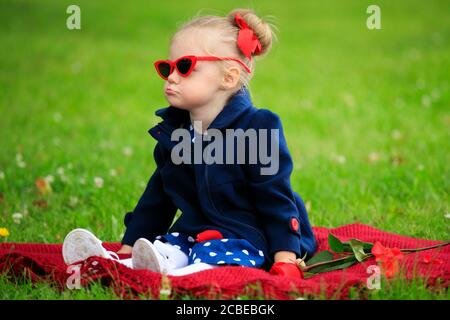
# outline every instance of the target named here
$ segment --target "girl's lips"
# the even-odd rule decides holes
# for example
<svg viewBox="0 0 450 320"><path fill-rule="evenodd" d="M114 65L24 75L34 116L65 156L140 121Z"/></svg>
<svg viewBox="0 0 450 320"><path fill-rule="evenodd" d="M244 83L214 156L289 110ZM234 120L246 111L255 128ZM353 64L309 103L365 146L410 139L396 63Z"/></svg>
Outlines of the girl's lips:
<svg viewBox="0 0 450 320"><path fill-rule="evenodd" d="M165 93L168 94L176 94L176 91L173 90L168 88L168 89L165 90Z"/></svg>

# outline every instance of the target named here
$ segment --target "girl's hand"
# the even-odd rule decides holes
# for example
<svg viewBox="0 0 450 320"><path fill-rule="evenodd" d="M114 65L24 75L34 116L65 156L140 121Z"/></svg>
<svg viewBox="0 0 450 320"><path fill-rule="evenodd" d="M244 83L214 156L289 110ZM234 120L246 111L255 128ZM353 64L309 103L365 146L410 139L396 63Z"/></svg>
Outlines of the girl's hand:
<svg viewBox="0 0 450 320"><path fill-rule="evenodd" d="M272 266L269 272L275 275L287 276L299 278L304 278L303 273L299 266L297 265L296 260L296 255L294 252L286 251L280 251L275 253L275 257L274 258L275 262Z"/></svg>
<svg viewBox="0 0 450 320"><path fill-rule="evenodd" d="M122 245L122 246L118 252L117 250L117 254L131 254L132 252L132 247L127 245Z"/></svg>
<svg viewBox="0 0 450 320"><path fill-rule="evenodd" d="M294 252L288 251L279 251L275 253L274 260L276 262L291 262L295 263L296 261L296 255Z"/></svg>

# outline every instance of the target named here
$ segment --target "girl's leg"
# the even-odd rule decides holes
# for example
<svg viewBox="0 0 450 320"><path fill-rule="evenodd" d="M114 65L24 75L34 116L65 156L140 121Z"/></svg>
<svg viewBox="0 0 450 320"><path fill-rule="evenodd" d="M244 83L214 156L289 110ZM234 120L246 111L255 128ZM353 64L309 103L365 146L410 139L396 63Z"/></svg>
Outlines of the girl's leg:
<svg viewBox="0 0 450 320"><path fill-rule="evenodd" d="M140 238L135 243L133 247L132 258L134 269L145 269L160 273L166 273L170 270L186 266L188 262L188 256L178 248L168 243L162 243L161 241L157 240L152 244L148 239Z"/></svg>
<svg viewBox="0 0 450 320"><path fill-rule="evenodd" d="M181 268L169 270L168 275L176 276L180 276L189 274L205 270L212 269L218 267L218 265L212 265L204 263L196 263Z"/></svg>
<svg viewBox="0 0 450 320"><path fill-rule="evenodd" d="M126 258L128 259L124 259L118 260L118 262L130 268L133 268L132 262L132 258Z"/></svg>

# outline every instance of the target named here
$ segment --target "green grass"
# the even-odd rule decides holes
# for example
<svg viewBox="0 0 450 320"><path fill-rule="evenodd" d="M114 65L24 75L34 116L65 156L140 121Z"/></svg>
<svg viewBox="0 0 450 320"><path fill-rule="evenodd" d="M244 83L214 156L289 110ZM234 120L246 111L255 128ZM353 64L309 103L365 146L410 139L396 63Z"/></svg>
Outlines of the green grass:
<svg viewBox="0 0 450 320"><path fill-rule="evenodd" d="M152 62L167 55L168 40L178 25L199 12L224 15L236 7L252 7L262 16L273 15L279 30L277 41L268 55L258 61L251 89L254 105L272 110L280 115L295 165L292 180L293 189L301 194L308 206L311 223L316 226L334 227L359 221L391 232L428 239L448 240L450 220L444 216L449 213L449 135L450 131L449 86L450 23L447 1L377 1L382 11L382 30L370 31L366 27L368 1L316 1L305 3L292 0L279 5L269 1L230 1L213 3L209 1L169 2L158 8L142 0L127 6L120 1L99 2L77 1L81 8L82 30L70 31L65 28L66 10L71 1L17 1L5 0L0 3L0 39L3 49L0 54L0 226L10 230L9 242L61 242L66 233L77 227L89 228L105 241L119 241L124 229L122 221L125 212L132 210L155 166L152 153L155 142L146 131L159 120L153 111L167 105L162 92L163 84L152 69ZM65 292L61 295L43 283L32 289L30 282L15 283L0 277L0 299L55 298L82 299L112 298L114 294L98 286L92 291ZM388 290L381 290L373 298L403 299L449 298L445 293L430 293L421 283L403 284ZM35 185L36 177L54 176L51 194L40 196ZM103 177L104 187L95 188L94 177ZM16 224L13 213L21 213L24 217ZM27 165L23 169L17 165L22 161Z"/></svg>

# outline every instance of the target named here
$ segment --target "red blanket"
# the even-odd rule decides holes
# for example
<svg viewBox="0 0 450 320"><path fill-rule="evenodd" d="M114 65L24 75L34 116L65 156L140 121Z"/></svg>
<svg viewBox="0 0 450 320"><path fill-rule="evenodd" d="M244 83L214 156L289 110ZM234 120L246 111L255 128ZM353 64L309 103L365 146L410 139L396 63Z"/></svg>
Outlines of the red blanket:
<svg viewBox="0 0 450 320"><path fill-rule="evenodd" d="M184 294L212 299L230 299L243 294L253 298L263 297L267 299L287 299L296 298L300 294L308 296L318 296L337 299L348 298L350 288L354 287L362 293L366 287L369 275L366 267L377 264L373 258L345 269L323 273L308 279L299 279L272 275L263 270L244 267L231 266L218 268L183 276L162 278L161 274L143 270L132 270L114 261L92 256L81 265L80 271L82 287L93 281L100 281L105 285L112 286L117 294L124 298L135 298L141 294L158 299L161 293L170 293L170 298L177 298ZM0 272L15 276L25 274L34 281L47 281L59 289L66 289L67 280L73 271L68 273L61 254L62 244L1 243L0 248ZM412 238L390 233L363 224L353 224L331 229L314 226L314 233L319 245L318 251L328 249L328 233L331 232L340 239L344 241L354 238L369 242L380 241L385 247L397 247L401 249L423 247L442 243L437 241ZM406 254L402 267L406 279L421 277L431 286L448 287L450 275L450 246L418 252ZM108 250L118 250L120 243L103 243Z"/></svg>

